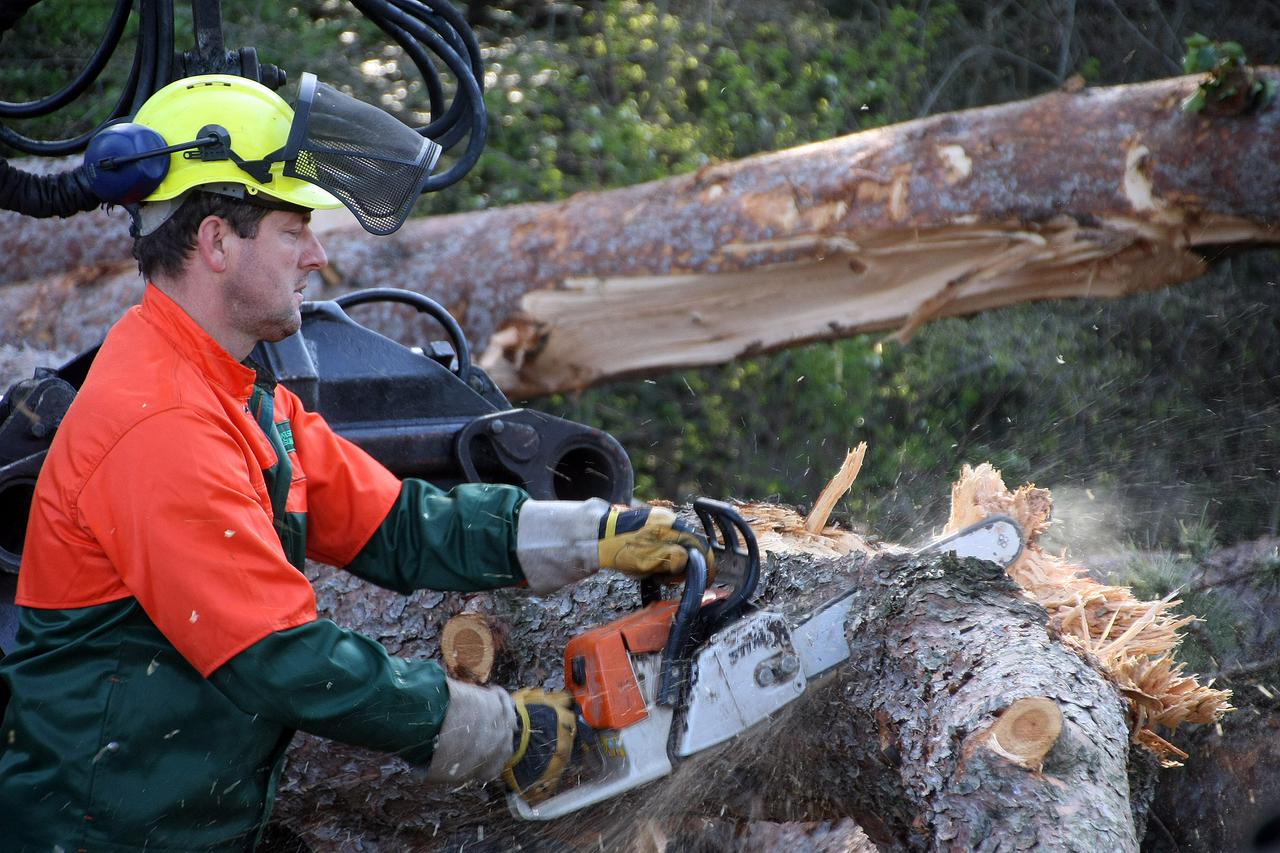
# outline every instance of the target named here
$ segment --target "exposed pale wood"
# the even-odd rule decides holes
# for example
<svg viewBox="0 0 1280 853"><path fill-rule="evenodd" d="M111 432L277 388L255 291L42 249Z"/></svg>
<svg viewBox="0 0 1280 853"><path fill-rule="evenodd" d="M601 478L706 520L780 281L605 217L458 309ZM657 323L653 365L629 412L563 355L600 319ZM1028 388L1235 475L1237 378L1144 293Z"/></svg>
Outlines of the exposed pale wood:
<svg viewBox="0 0 1280 853"><path fill-rule="evenodd" d="M856 479L860 471L867 448L867 442L861 442L857 447L849 451L838 472L821 491L804 523L805 531L812 534L819 533L825 529L831 512L837 502L848 490Z"/></svg>
<svg viewBox="0 0 1280 853"><path fill-rule="evenodd" d="M1185 281L1205 271L1204 253L1218 254L1222 246L1280 244L1280 196L1263 176L1274 173L1280 109L1229 118L1183 113L1178 105L1200 78L1182 77L1137 85L1054 93L1039 98L919 120L724 164L653 183L539 204L413 221L392 238L375 238L340 224L326 235L327 249L341 275L314 285L313 298L361 287L395 285L426 292L454 310L501 387L515 397L582 388L610 378L726 361L754 353L865 332L910 332L929 320L1040 299L1115 297ZM121 233L114 251L64 250L57 224L23 224L0 279L18 282L0 292L0 343L34 342L64 351L90 345L140 292ZM422 334L411 312L371 309L360 316L390 335L415 340ZM85 275L50 266L61 255L101 264Z"/></svg>
<svg viewBox="0 0 1280 853"><path fill-rule="evenodd" d="M486 684L490 679L498 646L498 637L485 616L477 613L465 612L456 615L447 622L442 630L440 642L441 653L446 669L450 676L476 684Z"/></svg>
<svg viewBox="0 0 1280 853"><path fill-rule="evenodd" d="M1040 770L1045 756L1057 741L1063 726L1063 714L1055 700L1044 697L1025 697L1012 703L999 717L991 730L991 748L999 754L1016 762L1029 769Z"/></svg>

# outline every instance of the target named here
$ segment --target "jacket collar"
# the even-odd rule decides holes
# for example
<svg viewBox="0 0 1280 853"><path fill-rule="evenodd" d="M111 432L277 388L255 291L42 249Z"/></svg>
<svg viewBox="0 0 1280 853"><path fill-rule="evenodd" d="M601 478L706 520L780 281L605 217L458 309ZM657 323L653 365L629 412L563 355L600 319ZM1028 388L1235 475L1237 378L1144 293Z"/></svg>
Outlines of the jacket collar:
<svg viewBox="0 0 1280 853"><path fill-rule="evenodd" d="M254 369L238 362L182 309L175 301L148 280L140 310L142 318L155 328L181 354L194 364L203 376L229 393L247 401L251 394L255 376Z"/></svg>

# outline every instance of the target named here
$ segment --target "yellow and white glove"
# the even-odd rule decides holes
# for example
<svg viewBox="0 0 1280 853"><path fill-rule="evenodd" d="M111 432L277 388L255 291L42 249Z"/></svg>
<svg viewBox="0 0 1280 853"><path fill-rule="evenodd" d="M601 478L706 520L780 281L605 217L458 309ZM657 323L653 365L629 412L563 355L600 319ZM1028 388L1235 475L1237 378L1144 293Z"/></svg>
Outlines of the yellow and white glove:
<svg viewBox="0 0 1280 853"><path fill-rule="evenodd" d="M526 688L511 694L519 722L519 728L514 737L514 751L501 776L509 788L531 803L538 803L554 794L565 772L571 764L577 730L577 723L572 696L567 692L543 690L539 688Z"/></svg>
<svg viewBox="0 0 1280 853"><path fill-rule="evenodd" d="M707 541L667 508L641 507L636 509L613 507L597 497L586 501L526 501L521 507L517 529L517 557L531 589L536 593L546 593L582 579L603 568L613 569L637 577L656 576L668 581L682 577L687 561L687 547L697 548L707 557L709 576L715 568Z"/></svg>
<svg viewBox="0 0 1280 853"><path fill-rule="evenodd" d="M449 704L424 778L431 782L454 784L471 780L488 781L499 778L528 801L535 803L552 795L573 760L576 736L590 733L584 722L580 728L570 693L528 688L511 693L497 686L478 686L448 678Z"/></svg>
<svg viewBox="0 0 1280 853"><path fill-rule="evenodd" d="M688 557L687 548L694 548L702 552L708 563L709 572L713 563L706 539L677 517L670 509L659 507L646 507L631 509L612 507L601 524L598 549L600 567L620 571L636 578L655 576L665 579L681 576L686 569Z"/></svg>

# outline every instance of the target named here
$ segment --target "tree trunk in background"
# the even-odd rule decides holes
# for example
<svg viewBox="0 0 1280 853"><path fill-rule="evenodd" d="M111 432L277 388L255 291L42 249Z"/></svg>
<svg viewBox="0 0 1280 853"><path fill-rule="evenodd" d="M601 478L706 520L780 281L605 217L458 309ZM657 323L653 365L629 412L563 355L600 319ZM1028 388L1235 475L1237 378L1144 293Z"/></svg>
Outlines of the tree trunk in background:
<svg viewBox="0 0 1280 853"><path fill-rule="evenodd" d="M1178 104L1199 82L1185 77L1135 85L1083 90L915 121L702 169L694 173L625 189L576 195L566 201L415 220L391 238L375 238L340 222L326 236L334 270L314 298L363 287L394 285L429 293L456 313L502 388L515 397L580 388L609 378L726 361L749 354L874 330L911 329L929 320L1038 299L1118 296L1186 281L1205 270L1204 256L1228 245L1280 243L1280 200L1271 181L1280 113L1274 104L1253 116L1213 117L1182 112ZM122 224L109 226L111 251L68 239L65 224L0 218L8 286L0 295L0 341L69 351L89 346L140 292ZM375 326L402 339L413 326L408 313L371 310ZM55 270L50 260L65 257L71 264Z"/></svg>
<svg viewBox="0 0 1280 853"><path fill-rule="evenodd" d="M275 815L319 850L348 849L353 838L367 851L460 849L681 850L678 839L714 828L698 849L769 849L780 837L801 848L798 838L854 838L850 816L885 850L973 849L998 843L1002 849L1136 851L1146 800L1130 798L1128 731L1123 704L1113 687L1081 657L1048 637L1043 609L1027 600L998 565L943 556L863 555L826 559L798 553L774 553L762 580L761 603L797 621L810 609L843 590L857 589L845 630L851 658L798 703L758 729L680 764L674 775L630 795L558 821L519 825L508 816L498 784L445 791L425 786L400 760L312 738L294 744ZM600 576L544 599L511 590L474 596L419 592L406 599L338 573L314 570L322 614L380 639L392 652L411 657L436 656L440 627L465 604L510 628L509 639L497 662L495 682L511 688L531 684L561 685L562 652L568 636L637 607L636 585L618 576ZM1062 729L1042 759L1028 762L992 743L992 726L1017 700L1039 696L1060 711ZM1139 776L1150 773L1149 763L1137 760Z"/></svg>

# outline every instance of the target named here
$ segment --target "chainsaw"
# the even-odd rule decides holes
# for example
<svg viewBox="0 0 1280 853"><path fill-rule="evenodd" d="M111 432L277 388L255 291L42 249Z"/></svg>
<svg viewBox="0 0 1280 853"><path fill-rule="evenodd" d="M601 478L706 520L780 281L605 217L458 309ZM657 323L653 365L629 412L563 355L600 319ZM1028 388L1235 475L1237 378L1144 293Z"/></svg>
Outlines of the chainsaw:
<svg viewBox="0 0 1280 853"><path fill-rule="evenodd" d="M700 551L691 548L683 589L679 598L661 599L658 581L642 581L640 610L572 638L566 646L564 664L565 688L574 695L580 721L576 785L535 804L514 793L507 795L512 815L529 821L559 818L669 775L681 760L731 739L788 706L850 656L844 630L855 590L849 590L817 607L798 621L749 604L760 576L760 554L753 532L739 513L727 503L699 498L692 506L704 529L714 557L715 585L708 589L708 565ZM996 515L923 547L916 553L949 553L1012 565L1023 549L1021 528L1008 516Z"/></svg>

